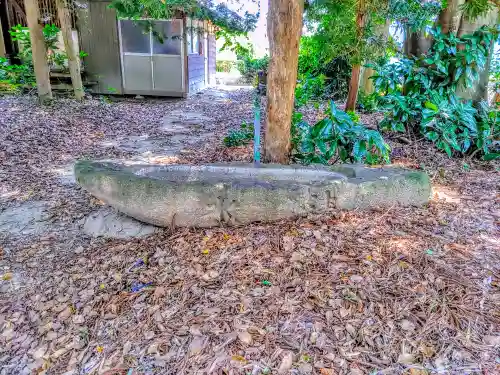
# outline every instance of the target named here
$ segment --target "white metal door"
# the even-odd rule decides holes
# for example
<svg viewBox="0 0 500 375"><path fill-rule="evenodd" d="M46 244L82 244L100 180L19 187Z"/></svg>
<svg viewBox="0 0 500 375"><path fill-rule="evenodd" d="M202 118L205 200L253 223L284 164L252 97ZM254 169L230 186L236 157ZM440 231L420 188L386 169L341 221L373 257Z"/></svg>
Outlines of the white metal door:
<svg viewBox="0 0 500 375"><path fill-rule="evenodd" d="M165 37L162 41L154 36L152 32L144 33L144 28L140 26L133 20L118 20L119 27L120 45L122 60L122 72L124 92L128 94L159 95L179 94L184 92L184 80L183 45L181 41L182 33L182 19L153 21L155 29Z"/></svg>

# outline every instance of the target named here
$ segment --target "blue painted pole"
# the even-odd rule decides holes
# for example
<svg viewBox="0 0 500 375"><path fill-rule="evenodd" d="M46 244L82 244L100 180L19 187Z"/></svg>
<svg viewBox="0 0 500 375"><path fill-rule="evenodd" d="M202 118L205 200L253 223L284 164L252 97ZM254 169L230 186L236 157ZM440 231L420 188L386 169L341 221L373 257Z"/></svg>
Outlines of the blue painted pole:
<svg viewBox="0 0 500 375"><path fill-rule="evenodd" d="M260 103L261 105L260 97L260 93L258 87L255 91L254 106L254 165L259 167L260 163Z"/></svg>

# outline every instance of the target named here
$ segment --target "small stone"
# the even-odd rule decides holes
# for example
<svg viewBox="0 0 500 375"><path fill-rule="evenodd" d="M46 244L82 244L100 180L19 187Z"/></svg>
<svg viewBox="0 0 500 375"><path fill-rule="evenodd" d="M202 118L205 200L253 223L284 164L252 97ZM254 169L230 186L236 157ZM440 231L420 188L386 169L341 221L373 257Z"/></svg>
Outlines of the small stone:
<svg viewBox="0 0 500 375"><path fill-rule="evenodd" d="M363 281L363 277L359 275L352 275L350 278L350 280L354 283L361 283Z"/></svg>
<svg viewBox="0 0 500 375"><path fill-rule="evenodd" d="M42 358L45 354L47 350L47 346L45 345L42 346L36 349L34 353L33 352L33 357L34 359L38 359Z"/></svg>
<svg viewBox="0 0 500 375"><path fill-rule="evenodd" d="M310 341L312 345L316 344L318 337L318 332L314 332L316 331L312 332L310 336Z"/></svg>
<svg viewBox="0 0 500 375"><path fill-rule="evenodd" d="M158 353L158 343L154 343L150 345L147 350L147 354L154 354Z"/></svg>
<svg viewBox="0 0 500 375"><path fill-rule="evenodd" d="M252 290L252 295L255 297L259 297L264 295L265 293L265 289L261 288L256 288Z"/></svg>
<svg viewBox="0 0 500 375"><path fill-rule="evenodd" d="M253 341L252 336L250 333L246 332L239 332L238 335L238 339L243 343L246 345L251 345Z"/></svg>
<svg viewBox="0 0 500 375"><path fill-rule="evenodd" d="M155 333L152 331L148 331L144 333L144 335L146 340L150 340L154 338L155 337Z"/></svg>
<svg viewBox="0 0 500 375"><path fill-rule="evenodd" d="M72 320L74 324L83 324L85 321L85 319L83 315L75 315Z"/></svg>
<svg viewBox="0 0 500 375"><path fill-rule="evenodd" d="M76 247L74 251L76 254L80 254L83 253L84 249L83 246L80 246Z"/></svg>
<svg viewBox="0 0 500 375"><path fill-rule="evenodd" d="M410 321L405 319L406 320L402 320L400 324L402 330L407 331L414 331L415 329L415 324Z"/></svg>
<svg viewBox="0 0 500 375"><path fill-rule="evenodd" d="M415 358L414 355L407 353L403 353L399 355L398 359L398 363L405 364L411 364L415 362Z"/></svg>

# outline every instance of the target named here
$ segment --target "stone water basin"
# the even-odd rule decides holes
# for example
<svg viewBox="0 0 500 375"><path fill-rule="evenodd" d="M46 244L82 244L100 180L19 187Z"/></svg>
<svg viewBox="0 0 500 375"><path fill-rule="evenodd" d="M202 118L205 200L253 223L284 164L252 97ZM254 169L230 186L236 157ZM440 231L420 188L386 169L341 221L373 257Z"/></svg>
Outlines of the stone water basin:
<svg viewBox="0 0 500 375"><path fill-rule="evenodd" d="M426 173L394 168L366 168L359 166L344 165L333 168L321 166L306 167L302 166L287 166L267 164L257 167L246 164L204 165L200 166L180 165L157 166L145 165L124 166L120 164L88 161L80 161L75 164L75 174L77 182L90 193L124 213L141 221L159 226L212 227L224 223L228 225L241 225L259 221L267 222L338 209L368 208L397 205L417 205L426 203L430 195L430 184Z"/></svg>

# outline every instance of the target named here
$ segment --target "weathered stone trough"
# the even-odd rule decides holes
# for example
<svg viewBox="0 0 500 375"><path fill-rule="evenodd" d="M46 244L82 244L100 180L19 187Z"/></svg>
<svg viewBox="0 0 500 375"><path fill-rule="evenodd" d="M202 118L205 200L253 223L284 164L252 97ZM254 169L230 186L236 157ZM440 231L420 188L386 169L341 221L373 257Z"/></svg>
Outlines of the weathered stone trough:
<svg viewBox="0 0 500 375"><path fill-rule="evenodd" d="M182 165L157 166L147 165L127 167L119 164L85 161L80 161L75 164L76 181L90 193L124 213L141 221L160 226L210 227L222 224L239 225L259 221L266 222L337 209L364 209L397 205L423 205L429 200L431 189L429 178L425 173L389 167L383 168L366 168L361 166L345 165L333 167L316 167L265 165L257 168L250 165L235 164L194 166Z"/></svg>

